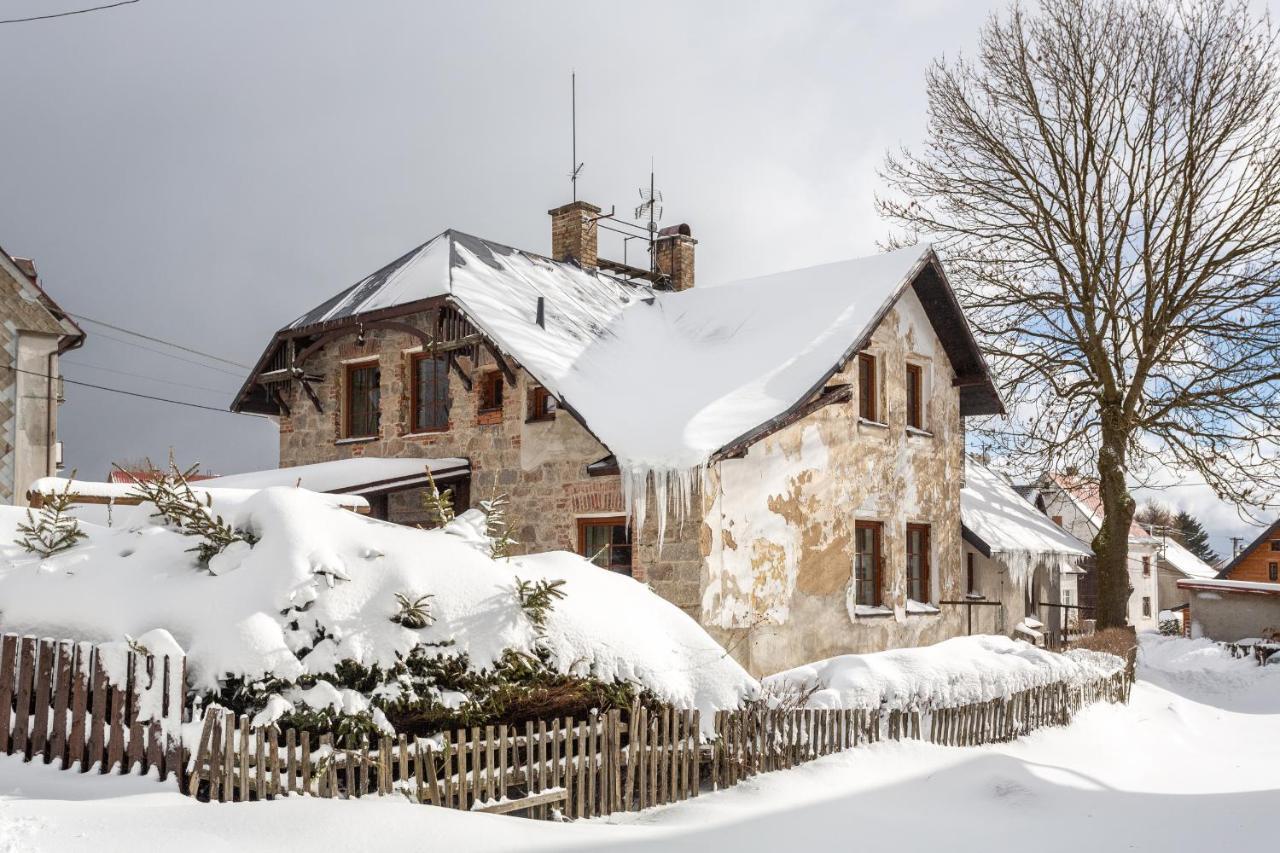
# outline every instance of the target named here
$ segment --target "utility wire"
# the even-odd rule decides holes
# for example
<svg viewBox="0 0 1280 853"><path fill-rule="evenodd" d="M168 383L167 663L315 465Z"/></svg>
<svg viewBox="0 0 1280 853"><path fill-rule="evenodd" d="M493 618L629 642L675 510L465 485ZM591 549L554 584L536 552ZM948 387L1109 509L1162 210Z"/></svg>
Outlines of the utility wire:
<svg viewBox="0 0 1280 853"><path fill-rule="evenodd" d="M225 395L232 395L236 391L169 380L145 374L121 370L88 363L63 357L61 363L88 369L95 370L157 382L178 387L212 392Z"/></svg>
<svg viewBox="0 0 1280 853"><path fill-rule="evenodd" d="M192 402L172 399L69 379L62 377L61 381L67 384L115 393L133 397L227 414L240 415L245 414L256 417L267 417L259 414L235 412L229 409L216 407ZM28 374L47 380L52 377L45 373L23 369L0 364L0 368L20 373Z"/></svg>
<svg viewBox="0 0 1280 853"><path fill-rule="evenodd" d="M140 0L119 0L119 2L98 6L58 13L4 20L0 20L0 24L8 24L34 21L65 17L109 9L138 2Z"/></svg>
<svg viewBox="0 0 1280 853"><path fill-rule="evenodd" d="M242 378L243 374L205 363L190 359L165 351L101 333L96 333L96 336L167 357L206 369Z"/></svg>
<svg viewBox="0 0 1280 853"><path fill-rule="evenodd" d="M233 366L251 370L251 366L215 355L207 353L176 343L114 325L98 320L67 312L71 316L79 320L104 327L119 332L157 343Z"/></svg>

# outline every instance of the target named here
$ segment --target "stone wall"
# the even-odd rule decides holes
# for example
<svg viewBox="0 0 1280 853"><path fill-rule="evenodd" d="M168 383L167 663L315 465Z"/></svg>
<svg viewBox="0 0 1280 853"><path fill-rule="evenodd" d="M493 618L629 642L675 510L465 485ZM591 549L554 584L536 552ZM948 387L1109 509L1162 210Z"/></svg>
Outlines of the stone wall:
<svg viewBox="0 0 1280 853"><path fill-rule="evenodd" d="M467 458L471 465L470 506L499 491L510 496L509 516L520 553L578 549L577 518L584 516L623 515L624 508L619 476L589 476L585 467L609 453L574 417L560 410L551 420L527 422L528 394L535 385L525 372L517 370L518 388L505 387L501 419L478 416L478 385L469 393L455 372L449 378L449 429L438 432L414 434L409 430L411 361L420 343L407 333L384 329L367 330L364 346L357 345L354 334L324 348L306 363L307 372L325 376L325 382L315 386L325 410L318 413L298 384L282 390L291 414L280 418L280 464L284 467L361 456L380 457ZM633 576L692 613L697 611L701 557L697 544L698 523L670 524L662 549L657 548L656 524L650 519L639 536L633 536ZM376 358L381 370L381 433L373 439L342 438L345 364ZM420 489L389 495L389 518L400 523L423 523ZM483 356L479 365L465 365L477 380L482 372L498 369L490 356ZM403 320L423 330L431 327L427 315L413 315Z"/></svg>

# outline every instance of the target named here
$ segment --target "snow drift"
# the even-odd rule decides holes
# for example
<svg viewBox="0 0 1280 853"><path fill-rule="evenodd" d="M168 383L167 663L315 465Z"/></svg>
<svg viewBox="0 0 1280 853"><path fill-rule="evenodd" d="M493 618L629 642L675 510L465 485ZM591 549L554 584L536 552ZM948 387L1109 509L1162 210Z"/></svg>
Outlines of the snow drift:
<svg viewBox="0 0 1280 853"><path fill-rule="evenodd" d="M957 637L928 647L829 658L769 676L763 681L766 688L777 693L814 690L807 707L915 710L956 706L1004 698L1021 691L1055 682L1082 684L1113 675L1124 667L1124 660L1113 655L1085 650L1072 650L1062 655L1002 636Z"/></svg>
<svg viewBox="0 0 1280 853"><path fill-rule="evenodd" d="M187 650L189 680L197 690L215 690L230 677L253 681L270 675L287 680L328 673L343 659L387 669L419 645L448 656L466 656L472 669L490 668L508 651L532 654L541 648L559 673L635 683L674 705L700 708L707 719L715 709L735 707L759 686L692 618L632 579L602 570L575 554L559 552L497 560L491 558L481 513L466 512L440 531L395 526L337 508L317 494L298 488L268 488L245 496L215 497L213 508L236 528L253 532L257 543L236 542L203 567L190 550L194 539L155 522L147 505L128 509L131 515L112 529L83 524L88 538L71 550L43 560L14 545L0 548L0 625L4 630L110 642L163 627ZM516 581L564 580L565 599L556 602L542 630L532 623L516 595ZM416 630L391 621L399 610L397 593L412 599L427 596L431 624ZM0 513L0 541L11 542L25 511L6 507Z"/></svg>

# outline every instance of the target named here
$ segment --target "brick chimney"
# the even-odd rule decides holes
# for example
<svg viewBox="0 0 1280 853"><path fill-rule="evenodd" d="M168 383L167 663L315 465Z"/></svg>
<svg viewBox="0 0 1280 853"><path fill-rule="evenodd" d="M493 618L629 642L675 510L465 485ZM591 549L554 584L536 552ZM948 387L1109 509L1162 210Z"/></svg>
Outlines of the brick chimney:
<svg viewBox="0 0 1280 853"><path fill-rule="evenodd" d="M698 242L691 236L691 229L686 223L661 229L657 234L655 245L657 271L668 277L667 287L674 291L682 291L694 287L694 248Z"/></svg>
<svg viewBox="0 0 1280 853"><path fill-rule="evenodd" d="M559 261L574 260L582 267L591 269L598 268L597 229L596 218L602 209L584 201L576 201L569 204L547 211L552 218L552 258Z"/></svg>

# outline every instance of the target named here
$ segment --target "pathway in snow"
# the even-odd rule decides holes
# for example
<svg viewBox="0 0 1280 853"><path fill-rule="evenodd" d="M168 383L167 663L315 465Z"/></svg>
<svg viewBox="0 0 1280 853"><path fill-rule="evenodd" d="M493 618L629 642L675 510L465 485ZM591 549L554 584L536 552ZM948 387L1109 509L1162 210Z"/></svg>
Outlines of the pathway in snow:
<svg viewBox="0 0 1280 853"><path fill-rule="evenodd" d="M964 749L896 742L829 757L794 770L762 775L737 788L616 821L559 825L413 806L393 799L340 803L313 800L231 805L198 805L146 780L88 778L0 759L0 851L130 851L153 849L264 851L319 850L544 850L783 851L816 847L983 851L1012 847L1050 851L1252 849L1271 839L1280 791L1280 666L1264 668L1225 658L1203 641L1145 640L1139 678L1129 707L1101 706L1084 711L1069 729L1044 730L1015 744Z"/></svg>

